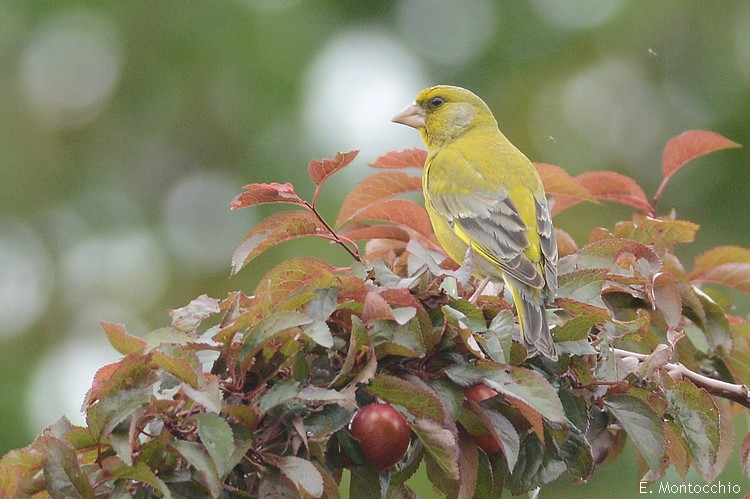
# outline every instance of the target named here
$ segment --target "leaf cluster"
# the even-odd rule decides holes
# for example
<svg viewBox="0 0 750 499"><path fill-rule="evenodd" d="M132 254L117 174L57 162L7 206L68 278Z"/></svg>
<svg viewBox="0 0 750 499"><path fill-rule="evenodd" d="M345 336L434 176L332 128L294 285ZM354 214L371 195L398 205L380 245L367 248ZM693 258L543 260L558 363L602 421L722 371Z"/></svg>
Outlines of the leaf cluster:
<svg viewBox="0 0 750 499"><path fill-rule="evenodd" d="M78 428L62 418L26 448L10 452L0 462L0 490L8 496L57 497L338 497L343 469L351 470L350 497L414 497L406 481L423 463L434 487L449 497L498 497L504 489L519 494L545 485L566 473L583 483L602 462L618 458L628 437L633 442L641 480L657 481L671 465L683 478L692 467L709 483L722 471L732 451L732 415L750 404L746 388L750 383L750 319L735 316L727 297L711 286L719 285L750 294L750 249L725 246L713 248L686 265L675 255L676 246L693 241L699 225L657 212L659 199L669 180L683 166L701 155L738 145L710 131L692 131L670 140L664 151L662 184L651 201L633 179L611 172L591 172L573 178L558 166L537 164L555 213L582 202L615 202L634 208L633 217L609 229L595 228L581 247L562 228L556 228L560 249L558 298L548 313L560 359L527 358L511 306L500 291L469 300L478 283L448 259L435 240L424 207L403 195L421 191L421 179L407 170L422 168L427 153L415 148L383 155L370 165L381 170L361 181L346 198L333 224L316 210L321 188L333 174L355 161L356 151L308 164L316 190L311 202L301 199L290 184L250 184L232 203L233 210L274 202L295 207L269 216L250 231L232 258L234 273L277 244L303 237L325 238L352 256L352 266L339 269L316 257L288 259L268 271L252 294L235 291L222 300L202 296L172 313L172 324L138 339L119 324L101 323L112 344L125 357L99 370L84 405L87 426ZM390 403L406 417L413 435L409 451L396 468L379 473L369 464L347 426L359 407L376 400ZM466 399L464 389L479 384L492 388L498 395L478 403ZM479 436L494 438L502 451L488 456L474 441ZM750 437L746 437L741 457L747 470Z"/></svg>

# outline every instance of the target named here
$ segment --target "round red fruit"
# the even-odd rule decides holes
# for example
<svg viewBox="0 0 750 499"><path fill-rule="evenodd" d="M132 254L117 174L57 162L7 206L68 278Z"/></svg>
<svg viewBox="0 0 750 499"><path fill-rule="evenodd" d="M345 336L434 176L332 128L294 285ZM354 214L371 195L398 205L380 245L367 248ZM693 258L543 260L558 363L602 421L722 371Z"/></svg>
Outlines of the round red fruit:
<svg viewBox="0 0 750 499"><path fill-rule="evenodd" d="M406 420L394 407L386 403L374 403L365 406L358 411L351 423L351 432L358 441L363 452L377 470L382 471L392 466L401 460L407 451L410 441L410 429Z"/></svg>

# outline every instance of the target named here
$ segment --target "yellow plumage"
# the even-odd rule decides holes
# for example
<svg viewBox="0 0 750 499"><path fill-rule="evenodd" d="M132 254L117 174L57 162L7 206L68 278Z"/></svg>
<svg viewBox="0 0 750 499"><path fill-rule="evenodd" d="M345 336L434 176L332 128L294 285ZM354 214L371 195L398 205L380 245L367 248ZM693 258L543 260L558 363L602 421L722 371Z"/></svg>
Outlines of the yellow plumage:
<svg viewBox="0 0 750 499"><path fill-rule="evenodd" d="M545 305L554 300L557 288L557 245L542 182L534 166L500 131L492 112L478 96L463 88L441 85L422 90L413 104L394 117L392 121L417 128L429 150L423 177L425 205L438 240L450 257L459 263L463 262L470 246L475 254L474 273L479 276L504 281L514 300L519 317L520 332L531 354L539 352L552 359L558 358L546 318Z"/></svg>

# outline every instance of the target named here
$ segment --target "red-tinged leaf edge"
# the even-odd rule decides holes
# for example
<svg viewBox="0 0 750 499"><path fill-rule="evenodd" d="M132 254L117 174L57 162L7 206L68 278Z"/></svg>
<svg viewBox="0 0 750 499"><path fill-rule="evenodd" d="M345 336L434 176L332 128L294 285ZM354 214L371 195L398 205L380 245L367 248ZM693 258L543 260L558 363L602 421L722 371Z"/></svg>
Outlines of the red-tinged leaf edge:
<svg viewBox="0 0 750 499"><path fill-rule="evenodd" d="M146 349L147 345L146 341L136 336L127 333L125 326L121 324L103 321L99 321L101 326L105 332L111 345L121 354L126 355L133 353L141 353Z"/></svg>
<svg viewBox="0 0 750 499"><path fill-rule="evenodd" d="M408 148L400 151L392 151L380 156L373 162L368 164L373 167L380 168L423 168L428 154L426 150L419 148Z"/></svg>
<svg viewBox="0 0 750 499"><path fill-rule="evenodd" d="M594 196L575 178L571 176L561 167L554 165L542 163L534 163L535 166L542 180L546 193L551 196L562 195L582 200L594 201Z"/></svg>
<svg viewBox="0 0 750 499"><path fill-rule="evenodd" d="M334 159L325 158L321 160L311 160L308 165L308 172L313 182L319 186L327 180L333 174L349 165L359 154L359 150L353 150L348 152L337 152Z"/></svg>
<svg viewBox="0 0 750 499"><path fill-rule="evenodd" d="M424 207L412 201L401 199L392 199L380 203L372 204L358 212L352 219L359 220L386 221L398 224L406 228L412 229L425 238L431 241L433 236L431 223Z"/></svg>
<svg viewBox="0 0 750 499"><path fill-rule="evenodd" d="M230 209L234 210L262 204L275 203L287 203L301 205L305 204L303 200L295 193L293 185L289 183L280 184L278 183L255 183L248 184L243 187L246 191L241 193L232 200Z"/></svg>
<svg viewBox="0 0 750 499"><path fill-rule="evenodd" d="M734 246L721 246L702 253L695 259L693 271L689 274L689 280L694 283L705 282L726 286L750 295L750 249Z"/></svg>
<svg viewBox="0 0 750 499"><path fill-rule="evenodd" d="M730 148L736 148L741 147L741 145L717 133L703 130L689 130L669 140L666 145L663 151L662 171L665 178L665 182L675 173L689 162L697 158L715 151Z"/></svg>
<svg viewBox="0 0 750 499"><path fill-rule="evenodd" d="M279 243L302 237L319 235L326 228L311 211L294 210L296 211L284 211L273 214L264 219L247 234L243 242L235 251L232 257L232 274L234 275L250 261L268 249Z"/></svg>
<svg viewBox="0 0 750 499"><path fill-rule="evenodd" d="M344 200L340 209L336 223L337 228L349 221L360 211L371 205L404 193L421 191L421 177L409 175L398 171L387 171L368 176L354 187Z"/></svg>
<svg viewBox="0 0 750 499"><path fill-rule="evenodd" d="M640 211L647 213L652 213L652 207L642 189L632 178L615 172L599 171L594 171L581 174L576 177L576 180L592 194L596 200L605 201L611 201L635 208Z"/></svg>

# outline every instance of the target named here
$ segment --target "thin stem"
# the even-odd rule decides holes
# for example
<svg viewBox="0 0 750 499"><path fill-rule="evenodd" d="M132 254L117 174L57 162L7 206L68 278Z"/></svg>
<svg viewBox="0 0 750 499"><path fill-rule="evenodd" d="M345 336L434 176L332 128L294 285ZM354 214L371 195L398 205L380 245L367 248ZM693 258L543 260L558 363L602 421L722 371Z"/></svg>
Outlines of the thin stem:
<svg viewBox="0 0 750 499"><path fill-rule="evenodd" d="M691 380L695 385L704 389L709 393L738 403L750 409L750 390L746 385L740 384L734 384L708 377L690 370L680 363L667 363L663 367L675 379L685 378ZM612 348L613 353L620 358L633 357L641 361L647 360L648 355Z"/></svg>
<svg viewBox="0 0 750 499"><path fill-rule="evenodd" d="M361 263L362 262L357 245L351 240L339 235L328 223L317 210L315 206L318 190L316 189L312 205L306 201L303 201L306 207L313 213L329 232L331 240L343 247L355 260ZM352 250L346 242L353 244L354 250Z"/></svg>

